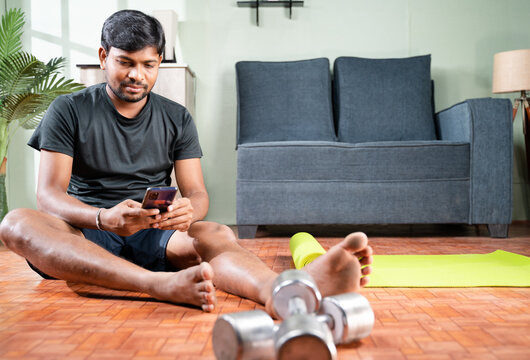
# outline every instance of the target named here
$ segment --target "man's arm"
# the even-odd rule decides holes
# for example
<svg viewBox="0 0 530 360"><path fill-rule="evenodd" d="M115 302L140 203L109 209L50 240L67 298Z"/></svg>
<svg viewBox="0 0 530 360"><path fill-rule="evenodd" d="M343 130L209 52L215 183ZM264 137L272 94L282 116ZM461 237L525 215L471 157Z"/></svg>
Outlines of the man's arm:
<svg viewBox="0 0 530 360"><path fill-rule="evenodd" d="M41 150L37 192L37 205L39 210L43 211L56 216L72 225L79 227L94 228L96 214L98 209L87 205L66 193L70 180L72 168L73 158L67 155L57 152Z"/></svg>
<svg viewBox="0 0 530 360"><path fill-rule="evenodd" d="M40 210L53 215L76 227L89 228L96 228L96 216L98 208L90 206L67 194L67 190L70 180L72 170L73 158L67 155L57 152L49 151L41 150L37 192L37 205ZM150 217L159 213L157 209L146 210L141 208L141 204L132 200L126 200L110 209L101 210L100 223L103 229L115 232L121 235L128 235L144 228L149 228L152 223L157 220Z"/></svg>
<svg viewBox="0 0 530 360"><path fill-rule="evenodd" d="M207 214L209 206L209 197L205 186L201 164L199 158L189 159L175 161L175 170L176 178L182 197L190 199L193 209L193 222L204 219Z"/></svg>
<svg viewBox="0 0 530 360"><path fill-rule="evenodd" d="M175 201L168 209L167 213L162 214L162 221L153 226L164 230L171 229L182 231L187 231L189 227L193 222L204 219L208 211L209 203L209 197L204 182L200 159L198 158L179 160L175 161L175 172L177 182L182 198Z"/></svg>

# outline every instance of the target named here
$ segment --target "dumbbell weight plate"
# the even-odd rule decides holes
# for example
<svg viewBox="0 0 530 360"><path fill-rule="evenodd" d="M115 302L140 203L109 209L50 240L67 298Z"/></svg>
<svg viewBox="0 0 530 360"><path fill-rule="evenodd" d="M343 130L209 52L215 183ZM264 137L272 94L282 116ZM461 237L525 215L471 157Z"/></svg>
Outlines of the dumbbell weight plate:
<svg viewBox="0 0 530 360"><path fill-rule="evenodd" d="M330 316L333 320L332 332L335 344L344 344L367 337L370 333L373 327L374 321L374 313L367 299L363 296L357 293L352 292L323 298L321 307L319 313Z"/></svg>
<svg viewBox="0 0 530 360"><path fill-rule="evenodd" d="M301 314L297 314L289 317L282 322L275 334L275 347L278 360L299 360L316 359L320 360L335 359L337 355L336 348L333 342L333 337L329 328L326 324L319 321L315 315Z"/></svg>
<svg viewBox="0 0 530 360"><path fill-rule="evenodd" d="M226 314L220 316L216 321L213 329L212 338L213 348L215 355L218 360L253 359L264 359L262 360L274 359L274 323L271 317L265 312L261 310L250 311Z"/></svg>
<svg viewBox="0 0 530 360"><path fill-rule="evenodd" d="M290 315L289 300L297 297L302 299L305 304L307 313L312 313L318 311L320 304L322 298L314 280L307 272L293 269L284 271L278 276L273 285L272 298L272 305L274 313L279 319L285 319Z"/></svg>

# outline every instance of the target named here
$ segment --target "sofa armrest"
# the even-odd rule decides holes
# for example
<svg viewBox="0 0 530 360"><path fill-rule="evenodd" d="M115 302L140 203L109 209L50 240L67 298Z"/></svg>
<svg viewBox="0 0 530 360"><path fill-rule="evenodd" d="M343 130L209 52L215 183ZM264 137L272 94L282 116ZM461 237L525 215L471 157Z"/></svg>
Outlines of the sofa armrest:
<svg viewBox="0 0 530 360"><path fill-rule="evenodd" d="M482 98L466 100L436 114L436 124L439 140L466 141L470 143L470 223L479 224L511 224L512 210L512 179L513 157L513 132L511 114L511 102L507 99Z"/></svg>

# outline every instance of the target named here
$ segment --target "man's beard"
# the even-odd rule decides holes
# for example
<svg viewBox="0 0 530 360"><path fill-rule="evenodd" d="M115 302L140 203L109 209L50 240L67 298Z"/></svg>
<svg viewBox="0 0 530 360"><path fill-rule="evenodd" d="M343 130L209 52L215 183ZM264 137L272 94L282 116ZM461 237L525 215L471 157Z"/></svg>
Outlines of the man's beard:
<svg viewBox="0 0 530 360"><path fill-rule="evenodd" d="M132 103L141 101L142 100L148 95L147 86L147 85L142 84L128 81L124 81L120 83L118 88L115 88L108 83L109 87L111 90L120 100L128 102L132 102ZM144 87L145 91L137 96L139 97L130 96L126 94L122 91L123 88L130 85L140 86Z"/></svg>

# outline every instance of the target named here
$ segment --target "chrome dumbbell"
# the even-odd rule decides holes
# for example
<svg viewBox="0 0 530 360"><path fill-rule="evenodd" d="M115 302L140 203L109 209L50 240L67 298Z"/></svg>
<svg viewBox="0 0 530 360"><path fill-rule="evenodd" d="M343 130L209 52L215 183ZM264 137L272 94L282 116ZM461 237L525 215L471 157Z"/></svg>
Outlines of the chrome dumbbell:
<svg viewBox="0 0 530 360"><path fill-rule="evenodd" d="M273 285L272 298L272 310L277 317L284 320L274 334L274 341L275 351L278 359L334 359L336 355L336 349L330 329L325 323L317 318L316 313L319 309L322 300L321 295L313 279L308 273L297 270L289 270L280 274Z"/></svg>
<svg viewBox="0 0 530 360"><path fill-rule="evenodd" d="M369 335L373 327L374 321L374 314L367 299L358 293L346 293L321 299L320 293L312 277L306 272L295 270L289 270L282 273L277 279L273 288L273 311L278 318L288 320L290 315L314 313L318 311L317 321L326 325L332 332L334 344L346 344L363 338ZM305 324L301 329L309 329ZM275 334L278 339L279 334ZM310 322L306 319L305 323ZM278 349L278 341L276 343Z"/></svg>
<svg viewBox="0 0 530 360"><path fill-rule="evenodd" d="M273 289L274 310L277 316L284 319L275 335L275 345L278 358L292 359L296 353L303 359L306 353L309 358L321 359L334 358L337 351L329 339L329 329L332 335L332 342L337 345L350 343L368 336L373 328L374 320L374 314L368 301L365 297L357 293L347 293L323 298L319 307L318 305L320 294L311 277L305 273L299 274L290 271L283 274L277 279L277 288ZM313 313L317 308L319 316L303 316L303 314ZM290 316L285 319L286 305L286 298L288 302L287 312ZM293 278L295 279L293 286L286 286ZM311 304L311 308L304 308L307 304Z"/></svg>
<svg viewBox="0 0 530 360"><path fill-rule="evenodd" d="M213 332L213 347L217 359L301 359L305 358L322 359L334 359L336 355L335 344L348 343L368 336L374 324L374 314L366 298L356 293L343 294L322 299L319 291L310 275L301 271L289 270L279 275L273 286L272 297L272 310L277 318L285 320L276 326L272 319L261 310L220 315L215 324Z"/></svg>
<svg viewBox="0 0 530 360"><path fill-rule="evenodd" d="M332 359L336 353L332 335L328 327L316 318L316 313L320 307L321 295L315 283L309 274L296 270L288 270L279 275L273 284L271 297L272 310L277 319L284 319L283 323L275 325L271 317L261 310L220 315L215 324L212 335L214 352L218 359L259 359L292 358L293 351L300 355L304 354L303 349L308 349L310 354L328 353Z"/></svg>
<svg viewBox="0 0 530 360"><path fill-rule="evenodd" d="M274 334L276 327L271 317L265 312L261 310L256 310L252 311L248 311L221 315L216 321L213 329L212 340L214 352L217 359L222 360L233 360L237 359L246 360L252 360L257 359L266 360L275 358L274 345Z"/></svg>
<svg viewBox="0 0 530 360"><path fill-rule="evenodd" d="M331 330L333 335L334 344L346 344L367 337L372 330L375 318L373 311L367 299L363 296L357 293L352 292L323 298L318 317L320 321L325 322Z"/></svg>
<svg viewBox="0 0 530 360"><path fill-rule="evenodd" d="M374 314L366 298L358 293L346 293L340 295L323 298L318 316L311 315L305 316L294 315L288 318L280 325L279 329L275 334L275 343L278 359L336 359L336 347L331 345L331 341L336 345L350 343L368 336L373 328L374 320ZM285 327L290 331L282 331ZM328 338L332 334L332 340Z"/></svg>

